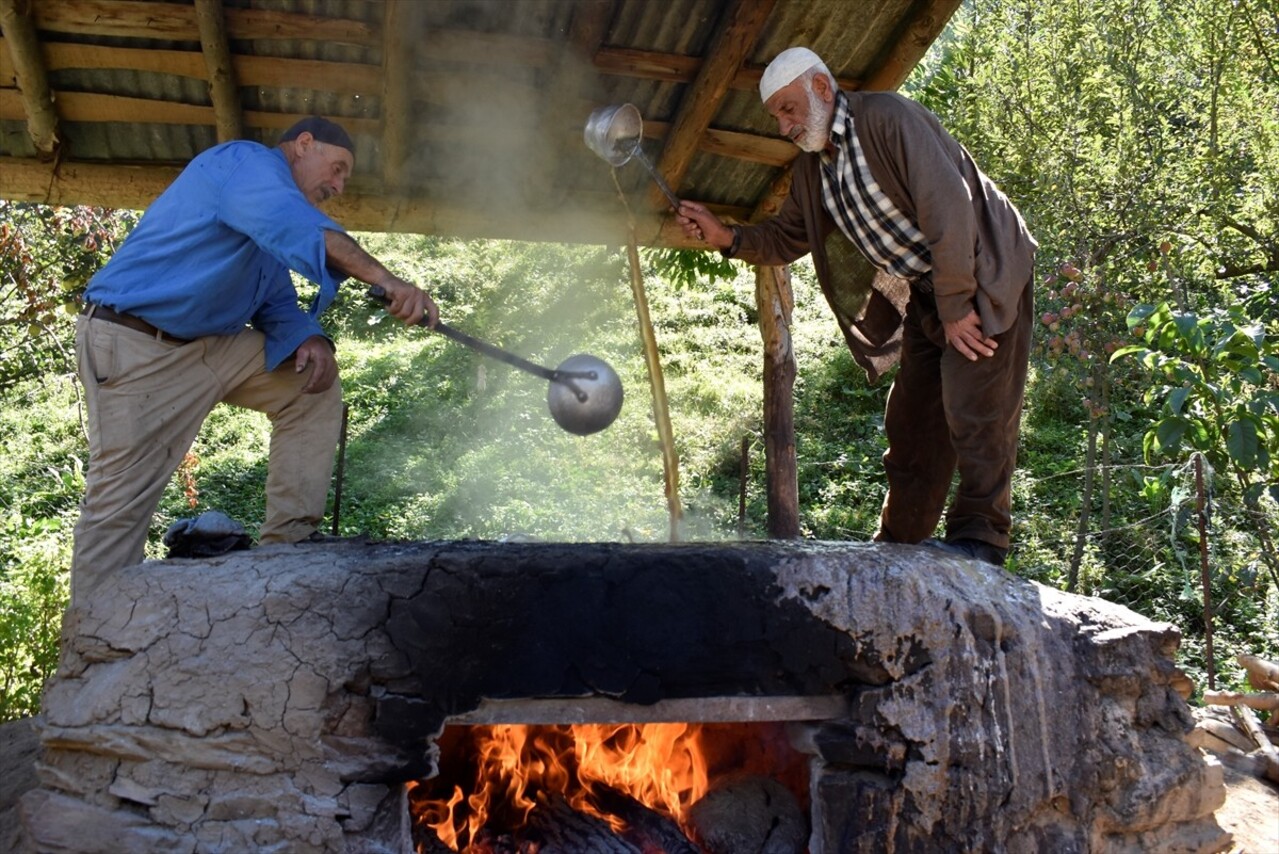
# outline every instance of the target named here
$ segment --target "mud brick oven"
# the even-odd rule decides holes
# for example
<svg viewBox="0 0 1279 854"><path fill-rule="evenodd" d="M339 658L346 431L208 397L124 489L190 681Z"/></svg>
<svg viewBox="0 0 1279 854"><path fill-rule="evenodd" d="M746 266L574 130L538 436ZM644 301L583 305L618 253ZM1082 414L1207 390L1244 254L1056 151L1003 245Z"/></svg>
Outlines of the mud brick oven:
<svg viewBox="0 0 1279 854"><path fill-rule="evenodd" d="M1212 813L1225 797L1220 773L1182 740L1191 725L1170 658L1179 641L1175 630L1103 601L1063 594L979 564L912 547L835 544L637 545L493 543L350 544L255 549L216 560L154 562L126 571L119 586L67 618L60 671L47 688L38 787L20 807L29 850L47 852L397 852L414 850L407 792L436 769L444 724L508 721L658 720L783 721L807 768L806 845L812 854L865 851L1213 851L1229 846Z"/></svg>

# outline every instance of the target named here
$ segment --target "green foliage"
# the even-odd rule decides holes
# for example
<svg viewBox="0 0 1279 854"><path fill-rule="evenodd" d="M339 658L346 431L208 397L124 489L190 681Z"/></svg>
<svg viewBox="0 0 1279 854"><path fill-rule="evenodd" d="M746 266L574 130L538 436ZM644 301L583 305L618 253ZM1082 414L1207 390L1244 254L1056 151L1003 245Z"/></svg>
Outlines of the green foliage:
<svg viewBox="0 0 1279 854"><path fill-rule="evenodd" d="M37 713L43 677L54 670L62 612L68 599L67 568L78 500L84 485L76 390L72 383L51 378L40 382L27 380L10 387L5 407L0 408L0 720Z"/></svg>
<svg viewBox="0 0 1279 854"><path fill-rule="evenodd" d="M1279 500L1279 389L1279 342L1235 307L1199 315L1175 311L1167 304L1136 306L1127 318L1130 328L1140 333L1144 343L1119 349L1112 358L1137 357L1153 374L1157 382L1146 391L1146 402L1160 402L1163 415L1146 430L1144 448L1148 460L1160 456L1179 457L1183 444L1205 454L1214 467L1233 471L1252 488L1268 486L1274 499Z"/></svg>
<svg viewBox="0 0 1279 854"><path fill-rule="evenodd" d="M644 254L658 276L678 287L688 287L696 285L704 280L711 285L734 278L738 271L737 266L730 260L718 253L689 250L663 249L648 249Z"/></svg>
<svg viewBox="0 0 1279 854"><path fill-rule="evenodd" d="M936 55L922 65L906 87L933 109L1018 204L1041 243L1041 257L1070 260L1085 272L1109 259L1166 262L1174 273L1166 281L1146 276L1139 263L1109 273L1107 287L1141 301L1157 302L1175 295L1157 290L1171 283L1182 309L1195 291L1203 298L1227 298L1229 289L1256 293L1259 278L1279 272L1279 68L1279 33L1264 4L1252 1L1224 4L1201 0L1179 4L1175 14L1160 0L1061 4L1016 0L972 0L961 7Z"/></svg>
<svg viewBox="0 0 1279 854"><path fill-rule="evenodd" d="M0 522L0 553L6 555L5 565L0 575L0 720L35 715L39 712L40 693L44 678L55 670L62 613L68 599L67 575L64 568L69 559L69 542L62 519L31 519L18 514L11 514Z"/></svg>
<svg viewBox="0 0 1279 854"><path fill-rule="evenodd" d="M24 379L67 370L74 359L65 345L78 305L76 301L90 277L101 266L136 219L135 213L83 207L58 208L0 200L0 326L6 333L0 348L0 392Z"/></svg>

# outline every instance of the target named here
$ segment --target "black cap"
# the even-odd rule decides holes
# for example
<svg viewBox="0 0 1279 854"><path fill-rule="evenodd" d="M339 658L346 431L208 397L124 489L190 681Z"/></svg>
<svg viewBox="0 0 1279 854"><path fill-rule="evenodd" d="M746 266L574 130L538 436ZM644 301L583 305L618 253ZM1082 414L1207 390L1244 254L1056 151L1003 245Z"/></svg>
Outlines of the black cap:
<svg viewBox="0 0 1279 854"><path fill-rule="evenodd" d="M343 147L354 154L354 145L348 133L339 125L322 117L310 116L300 120L283 133L279 139L279 143L295 140L301 133L308 132L318 141Z"/></svg>

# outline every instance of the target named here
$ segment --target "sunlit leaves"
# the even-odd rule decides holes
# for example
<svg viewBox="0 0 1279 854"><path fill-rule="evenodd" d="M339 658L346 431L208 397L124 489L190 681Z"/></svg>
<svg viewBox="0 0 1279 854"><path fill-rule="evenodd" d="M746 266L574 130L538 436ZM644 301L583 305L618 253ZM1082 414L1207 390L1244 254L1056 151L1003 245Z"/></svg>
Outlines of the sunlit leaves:
<svg viewBox="0 0 1279 854"><path fill-rule="evenodd" d="M1199 314L1173 311L1167 304L1134 307L1127 320L1130 329L1144 329L1143 344L1120 348L1111 359L1138 358L1158 381L1146 391L1147 402L1162 403L1164 415L1147 431L1143 445L1147 459L1178 455L1184 446L1204 452L1215 465L1230 465L1245 478L1279 481L1279 373L1279 343L1259 325L1248 320L1238 308Z"/></svg>

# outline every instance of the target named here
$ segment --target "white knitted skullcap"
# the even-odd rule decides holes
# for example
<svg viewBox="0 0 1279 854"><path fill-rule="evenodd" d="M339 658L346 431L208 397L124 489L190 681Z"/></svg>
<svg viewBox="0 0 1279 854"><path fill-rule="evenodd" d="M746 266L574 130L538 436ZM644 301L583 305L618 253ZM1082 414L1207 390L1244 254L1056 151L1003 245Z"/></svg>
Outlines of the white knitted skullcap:
<svg viewBox="0 0 1279 854"><path fill-rule="evenodd" d="M792 47L781 52L767 66L760 80L760 90L761 100L765 102L780 89L788 85L810 69L816 68L829 77L830 73L820 57L810 49L803 47Z"/></svg>

